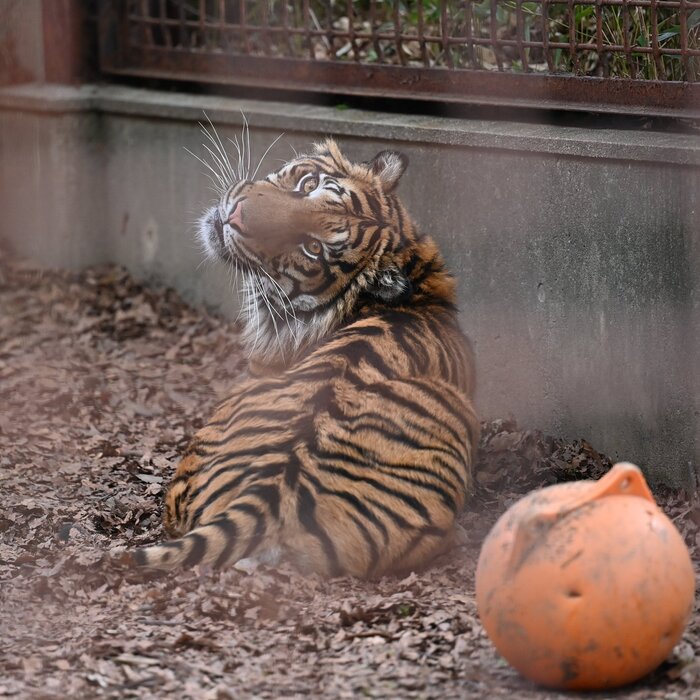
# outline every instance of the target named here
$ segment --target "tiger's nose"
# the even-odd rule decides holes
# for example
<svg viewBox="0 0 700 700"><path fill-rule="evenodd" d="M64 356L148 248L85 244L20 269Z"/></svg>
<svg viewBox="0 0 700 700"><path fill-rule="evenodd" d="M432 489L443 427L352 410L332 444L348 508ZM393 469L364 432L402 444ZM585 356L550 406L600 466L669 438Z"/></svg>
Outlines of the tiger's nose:
<svg viewBox="0 0 700 700"><path fill-rule="evenodd" d="M233 209L229 215L227 219L227 223L232 226L243 232L242 211L242 204L240 200L235 203L235 204Z"/></svg>

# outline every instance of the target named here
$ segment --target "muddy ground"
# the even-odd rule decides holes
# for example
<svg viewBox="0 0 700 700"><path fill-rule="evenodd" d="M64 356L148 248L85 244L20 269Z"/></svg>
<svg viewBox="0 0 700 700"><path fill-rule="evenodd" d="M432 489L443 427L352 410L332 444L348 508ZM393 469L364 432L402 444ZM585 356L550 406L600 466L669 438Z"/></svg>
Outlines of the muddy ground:
<svg viewBox="0 0 700 700"><path fill-rule="evenodd" d="M216 572L195 570L149 577L111 565L105 555L159 540L162 492L189 437L245 367L234 326L184 304L174 292L140 285L118 268L92 269L80 274L43 270L0 257L0 696L27 698L257 698L334 697L534 699L577 697L544 691L521 679L492 649L475 613L473 576L481 540L500 513L531 488L567 479L600 476L611 464L584 441L567 443L501 420L485 424L477 472L478 488L461 520L470 540L425 573L367 583L347 578L328 580L300 575L290 568ZM694 618L669 662L634 687L592 697L659 698L700 698L700 614L696 607ZM684 534L698 564L700 507L680 492L656 488L657 498Z"/></svg>

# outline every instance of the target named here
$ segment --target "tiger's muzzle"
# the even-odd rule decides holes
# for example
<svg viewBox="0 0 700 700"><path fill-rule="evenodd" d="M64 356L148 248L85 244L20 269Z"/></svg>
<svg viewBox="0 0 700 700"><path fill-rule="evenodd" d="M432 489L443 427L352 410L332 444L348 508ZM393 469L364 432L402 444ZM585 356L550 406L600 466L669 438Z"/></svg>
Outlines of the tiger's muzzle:
<svg viewBox="0 0 700 700"><path fill-rule="evenodd" d="M229 203L225 211L226 223L233 231L234 237L238 235L246 239L246 245L264 256L277 254L283 247L297 245L306 235L322 233L326 213L321 202L314 201L297 192L284 190L264 181L251 183L237 191L235 200Z"/></svg>

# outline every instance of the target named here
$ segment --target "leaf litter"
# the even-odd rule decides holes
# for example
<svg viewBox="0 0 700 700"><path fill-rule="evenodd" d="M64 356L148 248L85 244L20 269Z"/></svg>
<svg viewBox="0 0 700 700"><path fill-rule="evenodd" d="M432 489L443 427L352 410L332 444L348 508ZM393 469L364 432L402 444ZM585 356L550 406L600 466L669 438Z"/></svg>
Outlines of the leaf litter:
<svg viewBox="0 0 700 700"><path fill-rule="evenodd" d="M530 489L569 479L597 478L610 468L610 461L584 440L566 442L500 419L484 423L473 496L461 520L464 541L427 571L371 582L303 576L289 567L215 571L199 568L176 573L143 575L112 563L120 552L162 539L161 510L165 487L188 440L246 368L234 325L184 303L174 291L139 283L120 267L94 267L79 273L40 269L0 254L0 698L193 698L197 699L326 697L536 699L573 697L541 689L520 678L492 648L478 620L474 599L474 571L481 541L500 514ZM700 613L696 607L692 621L670 660L642 682L604 697L647 698L700 698ZM687 539L697 568L700 546L700 504L683 491L655 488L656 497Z"/></svg>

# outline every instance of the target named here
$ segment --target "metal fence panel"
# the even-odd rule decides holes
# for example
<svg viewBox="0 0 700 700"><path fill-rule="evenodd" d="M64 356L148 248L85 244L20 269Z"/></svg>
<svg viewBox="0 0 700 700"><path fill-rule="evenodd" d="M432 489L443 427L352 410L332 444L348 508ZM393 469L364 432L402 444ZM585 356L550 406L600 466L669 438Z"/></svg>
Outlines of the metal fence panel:
<svg viewBox="0 0 700 700"><path fill-rule="evenodd" d="M262 87L436 100L465 103L572 109L673 116L700 117L700 0L408 0L404 2L318 0L112 0L102 6L100 43L102 70L112 73Z"/></svg>

